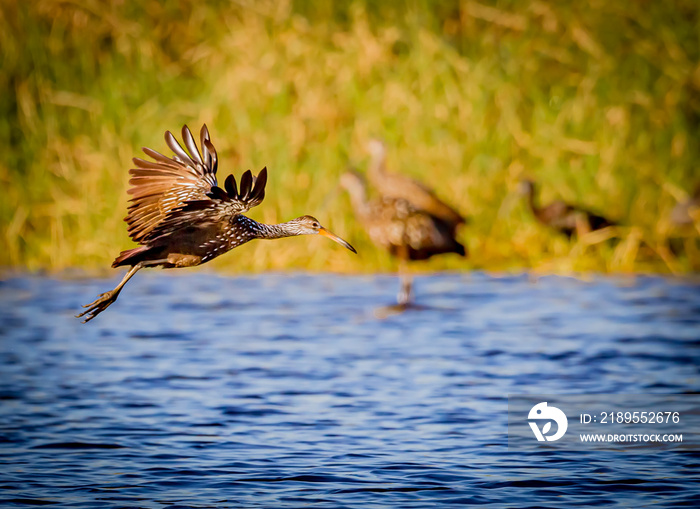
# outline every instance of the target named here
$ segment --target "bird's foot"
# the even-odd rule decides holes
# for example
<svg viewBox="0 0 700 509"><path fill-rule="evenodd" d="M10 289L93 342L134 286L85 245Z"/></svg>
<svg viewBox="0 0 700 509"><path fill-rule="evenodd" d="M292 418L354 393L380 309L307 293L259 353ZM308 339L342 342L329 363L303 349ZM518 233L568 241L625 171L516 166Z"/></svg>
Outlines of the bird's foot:
<svg viewBox="0 0 700 509"><path fill-rule="evenodd" d="M117 298L119 292L113 290L100 294L96 300L89 304L82 306L83 308L87 308L86 310L76 316L76 318L87 317L81 323L86 323L93 319L113 303Z"/></svg>
<svg viewBox="0 0 700 509"><path fill-rule="evenodd" d="M409 306L405 304L394 304L385 306L375 309L374 316L379 319L386 319L392 316L398 315L408 310Z"/></svg>
<svg viewBox="0 0 700 509"><path fill-rule="evenodd" d="M412 300L412 291L410 286L403 286L399 292L397 296L397 305L400 307L410 307Z"/></svg>

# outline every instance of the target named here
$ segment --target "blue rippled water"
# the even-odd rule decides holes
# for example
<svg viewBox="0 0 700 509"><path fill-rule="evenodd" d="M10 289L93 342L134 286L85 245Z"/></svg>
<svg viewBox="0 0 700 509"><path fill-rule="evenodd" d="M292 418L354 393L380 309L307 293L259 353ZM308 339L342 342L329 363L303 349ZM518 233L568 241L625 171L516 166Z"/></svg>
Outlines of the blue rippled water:
<svg viewBox="0 0 700 509"><path fill-rule="evenodd" d="M85 326L71 315L117 280L64 281L37 277L15 277L0 283L0 503L6 506L204 508L212 507L425 508L438 506L549 507L595 506L624 507L698 507L700 499L700 452L650 451L642 454L605 451L509 451L507 445L508 393L682 393L700 390L700 287L694 282L647 277L630 279L598 278L588 283L568 278L442 274L416 278L417 293L424 309L378 320L373 310L391 301L398 283L390 276L279 275L223 277L205 273L171 274L156 272L135 277L114 306Z"/></svg>

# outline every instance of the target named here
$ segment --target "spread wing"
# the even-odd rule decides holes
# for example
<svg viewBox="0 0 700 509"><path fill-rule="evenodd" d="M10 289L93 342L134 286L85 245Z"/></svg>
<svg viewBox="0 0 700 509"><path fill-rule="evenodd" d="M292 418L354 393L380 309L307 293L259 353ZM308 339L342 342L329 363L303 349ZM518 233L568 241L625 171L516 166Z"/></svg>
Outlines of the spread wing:
<svg viewBox="0 0 700 509"><path fill-rule="evenodd" d="M215 186L201 199L190 200L170 211L167 215L149 234L147 240L150 242L186 229L199 228L206 228L214 224L228 222L233 216L241 214L262 202L264 198L267 179L267 169L263 168L257 176L253 177L249 169L243 173L240 180L240 192L237 188L235 178L230 174L225 181L225 190Z"/></svg>
<svg viewBox="0 0 700 509"><path fill-rule="evenodd" d="M185 148L181 146L171 132L165 132L165 140L174 155L169 157L149 148L142 149L153 161L133 158L136 168L130 170L132 187L127 191L132 195L126 219L129 236L136 242L145 243L168 232L187 219L185 211L193 212L196 207L201 211L212 212L215 207L220 213L239 214L260 203L264 197L266 170L262 171L256 180L249 171L242 175L240 184L241 192L237 192L235 179L231 174L225 181L226 192L217 186L216 174L218 165L217 153L211 141L208 129L205 124L200 131L200 151L188 126L182 126L182 137ZM198 204L187 208L193 202Z"/></svg>
<svg viewBox="0 0 700 509"><path fill-rule="evenodd" d="M182 130L182 137L187 150L186 152L169 130L165 134L165 141L174 154L172 159L150 148L143 148L144 153L155 161L149 161L139 158L132 159L137 167L130 170L131 176L129 194L133 195L126 219L129 235L135 242L142 242L148 238L150 233L162 222L169 212L188 201L206 198L206 194L217 184L216 175L218 160L216 151L210 140L208 129L204 124L200 132L201 154L188 127L184 126Z"/></svg>

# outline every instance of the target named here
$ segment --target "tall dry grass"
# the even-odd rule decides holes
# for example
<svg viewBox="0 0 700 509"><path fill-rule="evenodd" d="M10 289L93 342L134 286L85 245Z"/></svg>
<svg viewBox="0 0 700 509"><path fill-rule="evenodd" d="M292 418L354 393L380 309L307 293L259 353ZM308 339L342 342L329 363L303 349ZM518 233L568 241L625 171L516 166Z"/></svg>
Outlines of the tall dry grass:
<svg viewBox="0 0 700 509"><path fill-rule="evenodd" d="M355 244L362 256L355 257L320 238L251 243L211 263L222 270L300 269L346 271L391 269L389 255L374 248L352 216L347 198L337 190L338 177L350 164L362 169L369 159L363 148L370 137L381 136L388 144L390 169L418 177L472 218L461 234L471 253L469 260L445 257L425 265L429 269L483 268L497 270L532 267L542 271L687 271L700 269L695 240L670 250L668 238L697 234L673 230L667 215L700 178L700 15L696 1L571 3L558 5L542 2L413 1L390 4L291 2L118 2L43 0L0 5L0 144L0 178L4 185L0 214L5 249L0 252L0 265L29 268L106 267L119 251L130 246L124 222L130 161L144 145L164 152L163 131L208 124L219 153L221 174L270 168L267 201L250 215L270 223L309 213ZM572 243L536 223L515 192L524 175L540 181L542 202L560 197L604 213L623 224L612 232L594 233Z"/></svg>

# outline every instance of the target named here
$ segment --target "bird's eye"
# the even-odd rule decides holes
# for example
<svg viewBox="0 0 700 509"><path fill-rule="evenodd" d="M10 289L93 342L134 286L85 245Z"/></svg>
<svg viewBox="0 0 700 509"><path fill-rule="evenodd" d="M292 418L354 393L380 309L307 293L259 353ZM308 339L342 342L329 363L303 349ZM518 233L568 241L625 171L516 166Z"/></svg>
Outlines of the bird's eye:
<svg viewBox="0 0 700 509"><path fill-rule="evenodd" d="M321 227L319 226L321 225L317 222L314 222L312 225L312 227L317 228Z"/></svg>

